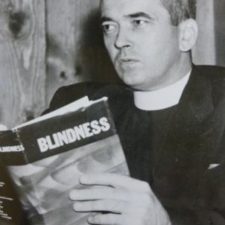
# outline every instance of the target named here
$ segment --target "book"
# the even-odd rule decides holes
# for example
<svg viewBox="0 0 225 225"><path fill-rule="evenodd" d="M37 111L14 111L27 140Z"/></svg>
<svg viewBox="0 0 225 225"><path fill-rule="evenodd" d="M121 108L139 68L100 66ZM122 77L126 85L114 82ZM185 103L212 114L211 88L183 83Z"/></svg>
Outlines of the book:
<svg viewBox="0 0 225 225"><path fill-rule="evenodd" d="M129 174L124 154L121 145L107 101L105 97L95 101L90 101L85 97L47 114L9 130L0 132L0 161L10 175L15 191L11 191L12 196L3 190L10 190L6 188L10 182L2 182L3 189L0 182L0 219L11 222L18 221L18 215L14 215L15 210L10 210L10 204L15 207L20 204L28 219L31 225L88 225L87 221L88 213L78 213L73 210L72 203L68 197L69 190L84 188L79 182L79 177L83 174L105 172L117 173L125 175Z"/></svg>

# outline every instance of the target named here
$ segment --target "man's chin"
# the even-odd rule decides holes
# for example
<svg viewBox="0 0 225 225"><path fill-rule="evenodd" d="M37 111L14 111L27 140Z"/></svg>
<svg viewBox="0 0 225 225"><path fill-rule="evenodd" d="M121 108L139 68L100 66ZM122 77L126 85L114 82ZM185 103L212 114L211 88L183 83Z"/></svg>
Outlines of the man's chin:
<svg viewBox="0 0 225 225"><path fill-rule="evenodd" d="M143 86L143 82L139 81L141 80L129 79L122 79L123 83L128 86L135 90L140 90L144 89L142 88Z"/></svg>

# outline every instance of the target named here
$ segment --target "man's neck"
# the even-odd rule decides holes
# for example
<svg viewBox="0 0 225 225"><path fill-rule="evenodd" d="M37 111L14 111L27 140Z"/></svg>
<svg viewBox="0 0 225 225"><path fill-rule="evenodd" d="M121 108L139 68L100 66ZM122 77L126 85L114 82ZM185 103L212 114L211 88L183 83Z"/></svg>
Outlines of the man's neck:
<svg viewBox="0 0 225 225"><path fill-rule="evenodd" d="M184 89L189 79L191 73L192 67L192 63L191 65L186 67L184 71L188 69L190 69L184 75L183 73L171 82L171 84L167 85L164 87L153 90L147 91L134 91L134 102L137 108L144 110L159 110L168 108L177 105L179 102Z"/></svg>
<svg viewBox="0 0 225 225"><path fill-rule="evenodd" d="M192 69L193 63L192 65L190 54L188 53L184 53L180 58L179 62L177 62L174 66L169 69L164 77L165 77L165 80L160 83L162 84L157 86L159 87L155 87L150 90L159 90L163 88L165 88L174 84L180 80L188 74Z"/></svg>

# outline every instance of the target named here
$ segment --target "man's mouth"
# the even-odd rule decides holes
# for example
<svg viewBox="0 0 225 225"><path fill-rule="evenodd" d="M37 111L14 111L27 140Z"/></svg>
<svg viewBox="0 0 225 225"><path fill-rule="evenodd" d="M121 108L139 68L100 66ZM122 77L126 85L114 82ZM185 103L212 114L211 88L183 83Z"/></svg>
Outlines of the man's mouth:
<svg viewBox="0 0 225 225"><path fill-rule="evenodd" d="M127 63L134 62L138 62L138 60L137 59L129 58L121 58L120 60L119 58L120 63Z"/></svg>
<svg viewBox="0 0 225 225"><path fill-rule="evenodd" d="M120 58L118 61L121 68L126 69L133 67L135 67L140 61L136 59L132 58Z"/></svg>

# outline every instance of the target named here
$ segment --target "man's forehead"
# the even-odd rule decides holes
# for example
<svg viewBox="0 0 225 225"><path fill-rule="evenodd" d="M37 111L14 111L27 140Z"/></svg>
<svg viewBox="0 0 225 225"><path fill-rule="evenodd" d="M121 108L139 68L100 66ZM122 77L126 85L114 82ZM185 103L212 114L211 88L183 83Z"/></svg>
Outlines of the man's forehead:
<svg viewBox="0 0 225 225"><path fill-rule="evenodd" d="M153 14L157 14L157 12L162 13L166 13L162 11L167 11L161 3L161 0L102 0L100 1L101 5L101 13L102 17L124 16L130 15L141 12L148 14L148 13Z"/></svg>
<svg viewBox="0 0 225 225"><path fill-rule="evenodd" d="M124 8L128 9L134 7L141 7L143 5L147 5L152 3L150 2L156 2L160 0L101 0L101 8L104 9L109 7L109 11L111 7L120 8Z"/></svg>

